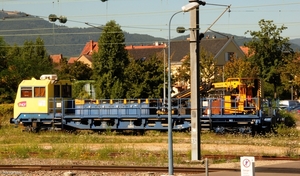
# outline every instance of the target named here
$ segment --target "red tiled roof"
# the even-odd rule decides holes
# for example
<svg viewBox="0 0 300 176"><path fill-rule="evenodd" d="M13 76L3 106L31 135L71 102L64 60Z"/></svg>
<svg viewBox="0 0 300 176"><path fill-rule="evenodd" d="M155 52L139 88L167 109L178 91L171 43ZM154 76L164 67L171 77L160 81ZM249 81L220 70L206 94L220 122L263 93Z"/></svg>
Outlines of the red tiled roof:
<svg viewBox="0 0 300 176"><path fill-rule="evenodd" d="M79 58L75 57L72 57L68 60L68 64L72 64Z"/></svg>
<svg viewBox="0 0 300 176"><path fill-rule="evenodd" d="M240 46L240 49L243 51L246 56L248 56L249 52L249 48L245 46Z"/></svg>
<svg viewBox="0 0 300 176"><path fill-rule="evenodd" d="M155 45L137 46L132 46L134 45L126 46L125 48L128 52L131 57L135 59L144 59L151 58L153 55L158 54L163 54L164 50L165 48L166 50L166 45L164 44L160 45Z"/></svg>
<svg viewBox="0 0 300 176"><path fill-rule="evenodd" d="M54 55L50 55L50 59L51 58L53 63L60 63L63 57L62 54L52 54Z"/></svg>
<svg viewBox="0 0 300 176"><path fill-rule="evenodd" d="M156 43L152 45L145 45L136 46L130 45L125 47L125 48L128 52L130 56L136 59L146 58L150 57L155 54L162 53L163 53L167 46L166 44L158 44ZM171 48L172 62L180 62L184 57L188 55L190 51L190 42L189 40L186 40L182 41L171 41ZM201 47L202 47L214 55L216 55L224 46L225 45L233 39L231 38L222 38L218 39L214 38L215 39L203 39L201 42ZM84 56L89 59L91 61L89 57L85 56L87 55L91 56L93 52L98 52L98 43L91 40L91 41L87 42L87 43L82 51L80 56L86 55ZM245 48L241 47L241 50L247 55L246 51L248 51L246 47Z"/></svg>
<svg viewBox="0 0 300 176"><path fill-rule="evenodd" d="M161 44L163 45L150 45L142 46L144 45L139 46L135 46L131 45L125 47L126 50L142 49L161 49L166 48L166 44Z"/></svg>
<svg viewBox="0 0 300 176"><path fill-rule="evenodd" d="M90 42L87 42L80 55L92 55L92 53L97 52L98 52L98 42L96 42L92 40L88 41Z"/></svg>
<svg viewBox="0 0 300 176"><path fill-rule="evenodd" d="M126 46L125 48L129 53L130 55L136 59L151 57L151 55L162 52L166 47L166 44L156 44L152 45L148 45L132 46L134 45ZM92 58L88 56L92 56L92 53L97 52L98 52L98 42L97 42L90 40L91 41L87 42L81 53L79 59L81 56L85 56L88 60L92 62ZM70 63L72 62L71 58L68 63Z"/></svg>

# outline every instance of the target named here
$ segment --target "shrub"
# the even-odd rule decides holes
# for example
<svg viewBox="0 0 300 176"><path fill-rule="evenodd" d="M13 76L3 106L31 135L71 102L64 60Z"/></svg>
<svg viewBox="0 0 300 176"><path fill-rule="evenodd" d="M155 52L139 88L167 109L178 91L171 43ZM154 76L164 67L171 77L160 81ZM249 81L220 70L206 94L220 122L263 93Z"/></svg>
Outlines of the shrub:
<svg viewBox="0 0 300 176"><path fill-rule="evenodd" d="M281 119L282 117L284 120L284 125L288 127L296 127L296 123L297 119L296 118L294 114L293 116L293 114L283 110L284 111L279 111L279 115Z"/></svg>
<svg viewBox="0 0 300 176"><path fill-rule="evenodd" d="M13 115L13 104L0 104L0 127L2 127L8 124L9 124L9 120Z"/></svg>
<svg viewBox="0 0 300 176"><path fill-rule="evenodd" d="M11 117L13 113L13 109L14 105L12 104L0 104L0 116L1 116L11 115Z"/></svg>

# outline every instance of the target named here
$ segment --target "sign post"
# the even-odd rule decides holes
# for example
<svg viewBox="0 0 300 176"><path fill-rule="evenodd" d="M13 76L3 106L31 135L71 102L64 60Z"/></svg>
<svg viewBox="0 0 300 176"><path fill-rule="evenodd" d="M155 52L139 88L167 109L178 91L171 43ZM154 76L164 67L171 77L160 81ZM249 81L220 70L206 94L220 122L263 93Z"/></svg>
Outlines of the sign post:
<svg viewBox="0 0 300 176"><path fill-rule="evenodd" d="M255 176L255 158L250 156L243 156L245 157L240 157L241 172L241 176Z"/></svg>

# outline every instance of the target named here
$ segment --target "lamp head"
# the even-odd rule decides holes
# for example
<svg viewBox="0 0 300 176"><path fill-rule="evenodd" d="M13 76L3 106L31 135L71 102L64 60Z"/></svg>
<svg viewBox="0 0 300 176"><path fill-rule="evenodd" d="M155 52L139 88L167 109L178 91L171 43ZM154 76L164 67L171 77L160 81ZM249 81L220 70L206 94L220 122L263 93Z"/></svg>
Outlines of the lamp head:
<svg viewBox="0 0 300 176"><path fill-rule="evenodd" d="M176 29L177 33L183 33L187 30L183 27L177 27Z"/></svg>
<svg viewBox="0 0 300 176"><path fill-rule="evenodd" d="M187 12L196 8L200 5L199 4L198 2L192 2L182 7L182 11L185 12Z"/></svg>

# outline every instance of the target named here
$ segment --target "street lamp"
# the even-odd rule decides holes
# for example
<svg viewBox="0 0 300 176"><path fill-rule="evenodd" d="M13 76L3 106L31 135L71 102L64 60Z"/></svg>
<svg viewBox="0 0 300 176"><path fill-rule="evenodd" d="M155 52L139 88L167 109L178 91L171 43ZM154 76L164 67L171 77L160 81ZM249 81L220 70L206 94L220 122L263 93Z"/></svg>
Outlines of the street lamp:
<svg viewBox="0 0 300 176"><path fill-rule="evenodd" d="M198 2L192 2L182 7L182 10L177 12L172 15L169 21L169 27L168 46L168 147L169 165L169 175L173 175L173 153L172 134L172 115L171 96L172 89L171 82L171 61L170 57L171 53L170 48L171 28L170 30L172 18L177 14L183 12L187 12L196 8L200 5L199 4Z"/></svg>
<svg viewBox="0 0 300 176"><path fill-rule="evenodd" d="M58 17L54 14L50 14L48 17L48 20L51 22L53 22L53 40L54 38L53 43L55 46L55 42L54 27L54 22L56 22L56 20L59 20L60 23L66 23L67 21L67 17L63 16Z"/></svg>
<svg viewBox="0 0 300 176"><path fill-rule="evenodd" d="M58 19L60 23L66 23L67 21L67 17L63 16L58 17L54 14L50 14L48 18L50 22L54 22Z"/></svg>

